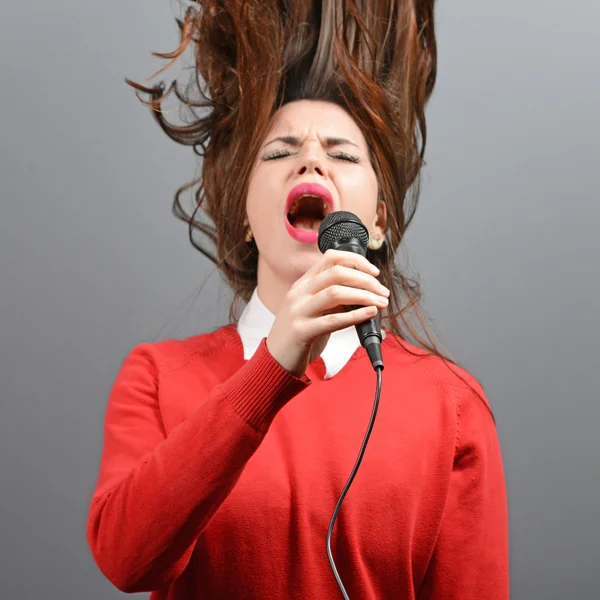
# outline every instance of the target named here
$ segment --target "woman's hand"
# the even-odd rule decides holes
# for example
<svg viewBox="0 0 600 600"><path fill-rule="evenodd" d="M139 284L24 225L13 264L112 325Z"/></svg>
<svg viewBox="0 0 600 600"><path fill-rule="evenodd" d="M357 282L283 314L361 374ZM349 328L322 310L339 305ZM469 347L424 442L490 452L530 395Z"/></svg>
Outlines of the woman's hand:
<svg viewBox="0 0 600 600"><path fill-rule="evenodd" d="M293 284L284 299L266 341L269 352L284 369L298 377L304 374L309 364L319 356L325 348L331 333L365 321L377 315L377 309L388 305L389 290L379 283L376 277L380 271L363 256L352 252L329 249L321 257L304 275ZM345 305L361 305L356 310L346 310Z"/></svg>

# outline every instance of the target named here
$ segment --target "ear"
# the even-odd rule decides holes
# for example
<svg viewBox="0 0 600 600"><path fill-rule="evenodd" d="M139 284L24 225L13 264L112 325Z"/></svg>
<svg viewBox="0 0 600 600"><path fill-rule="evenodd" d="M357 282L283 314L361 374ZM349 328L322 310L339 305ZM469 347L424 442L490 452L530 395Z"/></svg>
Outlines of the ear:
<svg viewBox="0 0 600 600"><path fill-rule="evenodd" d="M379 198L378 201L377 211L370 228L370 232L372 236L376 238L381 237L381 238L385 237L385 233L387 229L387 208L385 202Z"/></svg>

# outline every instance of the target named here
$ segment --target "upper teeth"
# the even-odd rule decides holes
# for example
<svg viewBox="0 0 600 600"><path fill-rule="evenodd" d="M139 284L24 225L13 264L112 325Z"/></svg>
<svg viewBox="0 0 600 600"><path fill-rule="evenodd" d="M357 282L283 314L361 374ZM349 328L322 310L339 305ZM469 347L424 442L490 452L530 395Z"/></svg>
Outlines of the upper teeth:
<svg viewBox="0 0 600 600"><path fill-rule="evenodd" d="M300 199L308 197L313 198L317 198L322 200L322 207L323 213L326 217L329 212L329 205L326 201L321 199L319 196L310 194L305 194L295 199L290 207L289 214L293 215L297 213L299 208L299 203Z"/></svg>

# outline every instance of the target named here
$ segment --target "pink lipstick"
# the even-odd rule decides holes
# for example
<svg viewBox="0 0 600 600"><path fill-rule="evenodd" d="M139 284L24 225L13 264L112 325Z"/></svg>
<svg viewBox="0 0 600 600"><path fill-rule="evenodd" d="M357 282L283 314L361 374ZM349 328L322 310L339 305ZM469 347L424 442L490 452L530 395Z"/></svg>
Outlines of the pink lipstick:
<svg viewBox="0 0 600 600"><path fill-rule="evenodd" d="M324 211L326 215L335 210L335 208L332 195L326 187L317 183L306 182L295 186L290 192L286 201L284 221L286 229L292 238L302 243L318 244L318 230L313 231L294 227L290 222L288 218L288 214L293 203L297 199L304 195L316 196L326 203L327 209Z"/></svg>

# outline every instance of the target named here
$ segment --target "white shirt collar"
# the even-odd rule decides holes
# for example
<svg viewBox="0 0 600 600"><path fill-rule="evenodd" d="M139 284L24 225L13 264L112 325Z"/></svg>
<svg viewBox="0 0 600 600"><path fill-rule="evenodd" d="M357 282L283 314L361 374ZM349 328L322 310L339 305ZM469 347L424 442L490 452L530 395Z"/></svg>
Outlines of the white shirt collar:
<svg viewBox="0 0 600 600"><path fill-rule="evenodd" d="M241 315L236 329L242 341L244 352L244 359L249 360L254 354L263 338L267 337L275 319L275 315L265 306L259 297L257 286ZM360 345L358 335L354 326L346 328L332 333L326 346L321 356L326 368L325 379L329 379L338 373L345 365ZM382 339L386 336L386 332L382 329Z"/></svg>

